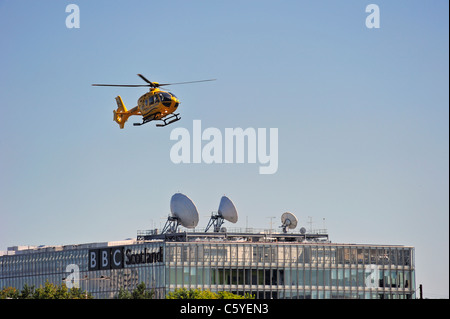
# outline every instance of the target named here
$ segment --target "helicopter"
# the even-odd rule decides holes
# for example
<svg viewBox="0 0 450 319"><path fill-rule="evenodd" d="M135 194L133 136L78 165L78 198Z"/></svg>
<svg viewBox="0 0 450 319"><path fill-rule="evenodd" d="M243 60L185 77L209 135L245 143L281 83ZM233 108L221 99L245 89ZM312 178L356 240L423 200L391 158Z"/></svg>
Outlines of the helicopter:
<svg viewBox="0 0 450 319"><path fill-rule="evenodd" d="M123 129L125 124L130 116L137 115L142 115L142 123L133 123L134 126L140 126L151 121L162 121L164 124L156 124L157 127L163 127L180 120L180 113L174 113L177 109L181 101L171 92L161 90L160 87L164 86L212 81L217 79L172 83L165 83L151 82L141 74L137 74L141 79L149 84L133 85L107 84L92 84L92 86L126 87L150 87L149 92L144 94L138 99L137 106L129 110L125 106L120 95L115 98L118 108L112 112L114 115L113 120L119 124L120 129Z"/></svg>

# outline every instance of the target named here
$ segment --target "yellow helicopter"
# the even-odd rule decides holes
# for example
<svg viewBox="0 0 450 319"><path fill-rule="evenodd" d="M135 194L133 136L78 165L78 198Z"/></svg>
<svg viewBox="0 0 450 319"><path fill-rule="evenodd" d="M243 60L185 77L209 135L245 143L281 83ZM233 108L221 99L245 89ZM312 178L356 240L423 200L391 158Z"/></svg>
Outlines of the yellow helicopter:
<svg viewBox="0 0 450 319"><path fill-rule="evenodd" d="M149 84L139 85L127 85L105 84L92 84L92 86L128 87L150 87L150 91L141 96L138 100L138 105L129 110L125 106L120 95L115 98L118 106L117 110L113 111L114 115L113 120L118 123L121 129L123 129L126 122L131 115L141 115L143 119L142 123L133 123L134 126L139 126L154 120L162 121L165 124L156 124L156 126L161 127L165 126L180 120L179 113L174 113L177 109L180 103L179 99L171 92L160 90L159 87L163 86L213 81L217 79L212 79L196 81L172 83L165 83L161 84L157 82L151 82L141 74L136 74L142 79Z"/></svg>

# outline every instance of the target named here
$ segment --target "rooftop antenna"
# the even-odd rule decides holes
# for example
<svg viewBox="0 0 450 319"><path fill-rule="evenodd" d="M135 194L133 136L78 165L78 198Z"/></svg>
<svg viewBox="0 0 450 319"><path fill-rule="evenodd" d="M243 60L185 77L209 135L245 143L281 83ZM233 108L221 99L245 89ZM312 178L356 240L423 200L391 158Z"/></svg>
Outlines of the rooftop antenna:
<svg viewBox="0 0 450 319"><path fill-rule="evenodd" d="M180 193L177 193L172 196L170 204L171 213L168 217L164 227L161 233L176 233L179 226L180 225L187 228L194 228L197 226L199 219L199 215L197 209L195 205L190 198L185 195Z"/></svg>
<svg viewBox="0 0 450 319"><path fill-rule="evenodd" d="M310 216L308 216L308 220L309 228L310 228L309 231L311 234L313 230L312 229L312 223L313 225L312 217Z"/></svg>
<svg viewBox="0 0 450 319"><path fill-rule="evenodd" d="M270 233L272 233L272 219L277 217L274 216L270 216L272 217L266 217L270 219Z"/></svg>
<svg viewBox="0 0 450 319"><path fill-rule="evenodd" d="M225 220L229 221L233 223L236 223L238 219L238 213L234 204L227 196L222 196L219 206L218 212L215 214L213 212L205 230L206 233L213 225L214 232L218 232L226 230L225 228L221 228Z"/></svg>

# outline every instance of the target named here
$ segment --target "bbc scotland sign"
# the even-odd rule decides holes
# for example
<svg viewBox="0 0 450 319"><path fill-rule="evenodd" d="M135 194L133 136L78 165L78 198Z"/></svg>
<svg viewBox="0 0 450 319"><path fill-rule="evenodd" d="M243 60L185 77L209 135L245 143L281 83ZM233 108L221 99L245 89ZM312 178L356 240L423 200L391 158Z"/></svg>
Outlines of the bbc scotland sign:
<svg viewBox="0 0 450 319"><path fill-rule="evenodd" d="M118 247L94 249L89 250L88 261L88 271L114 269L120 269L130 265L143 264L150 264L159 262L163 262L163 248L161 245L159 248L149 249L145 247L142 251L133 253L131 249L127 249L123 246Z"/></svg>
<svg viewBox="0 0 450 319"><path fill-rule="evenodd" d="M131 249L127 249L125 255L126 259L125 263L126 265L145 264L150 264L159 262L163 262L163 248L164 247L160 246L158 251L156 247L152 249L144 248L144 250L140 252L136 253L132 253Z"/></svg>

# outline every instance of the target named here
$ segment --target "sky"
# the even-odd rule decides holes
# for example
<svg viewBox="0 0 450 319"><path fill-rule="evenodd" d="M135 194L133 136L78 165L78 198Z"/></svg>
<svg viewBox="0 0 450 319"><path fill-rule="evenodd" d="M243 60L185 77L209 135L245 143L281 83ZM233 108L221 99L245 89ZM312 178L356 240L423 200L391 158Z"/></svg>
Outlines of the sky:
<svg viewBox="0 0 450 319"><path fill-rule="evenodd" d="M184 193L194 201L200 214L199 227L205 227L212 212L217 211L221 196L227 195L237 207L239 218L237 224L225 223L226 227L279 228L281 214L289 210L299 218L299 226L328 229L331 242L342 243L407 245L415 247L416 283L422 284L426 298L449 298L449 3L442 0L380 1L264 1L81 1L0 1L0 88L1 92L0 159L0 251L15 245L58 245L110 241L136 237L136 231L162 227L170 211L170 198L176 192ZM270 128L277 128L278 168L274 174L259 174L260 163L173 163L169 153L177 142L169 137L175 128L184 128L193 135L194 120L201 120L201 131L215 127L224 135L226 128L267 129L267 147ZM128 108L134 107L146 88L122 88L92 87L92 83L143 84L137 73L160 83L216 79L217 81L166 87L180 99L181 120L162 129L151 123L138 127L131 125L141 119L132 116L122 131L112 119L116 96L120 95ZM373 3L379 7L379 28L368 28L366 7ZM76 4L79 9L79 28L67 28L68 4Z"/></svg>

